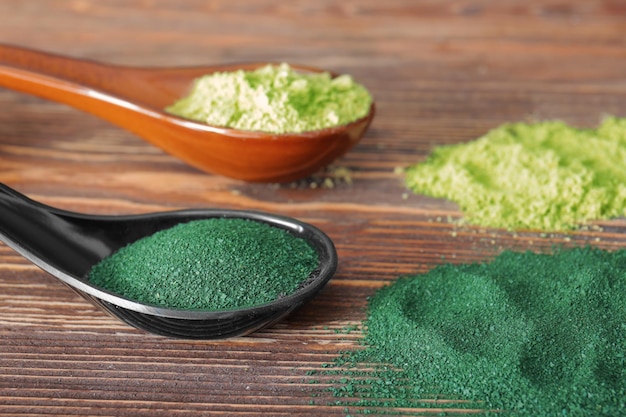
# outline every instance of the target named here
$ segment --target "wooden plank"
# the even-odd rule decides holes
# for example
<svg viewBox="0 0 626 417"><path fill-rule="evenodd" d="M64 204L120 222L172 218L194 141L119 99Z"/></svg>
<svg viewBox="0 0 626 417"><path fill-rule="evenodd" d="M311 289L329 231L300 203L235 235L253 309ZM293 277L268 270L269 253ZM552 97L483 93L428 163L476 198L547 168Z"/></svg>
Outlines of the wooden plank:
<svg viewBox="0 0 626 417"><path fill-rule="evenodd" d="M574 1L558 3L533 0L460 2L435 0L259 1L54 1L29 2L9 0L0 2L0 41L82 57L140 66L191 65L252 61L289 61L351 73L371 90L377 102L377 115L367 136L335 166L351 170L350 183L337 179L331 189L323 184L328 174L290 184L250 184L198 172L131 134L73 109L0 88L0 181L50 205L86 213L123 214L190 207L217 207L262 210L300 218L325 230L335 242L341 259L337 275L318 297L280 324L249 337L210 342L180 341L144 334L109 317L0 244L0 415L130 415L319 416L345 415L344 408L327 405L334 400L325 389L330 382L308 372L320 370L343 350L358 347L361 332L345 330L361 324L369 295L402 275L426 271L443 262L471 262L489 259L506 248L542 250L556 244L625 248L624 220L600 222L603 230L592 229L568 234L515 233L454 225L461 215L453 203L407 194L396 168L424 159L434 145L468 141L507 121L558 118L579 126L595 126L604 114L626 115L626 53L623 45L626 34L626 9L617 1ZM417 415L437 415L423 410Z"/></svg>

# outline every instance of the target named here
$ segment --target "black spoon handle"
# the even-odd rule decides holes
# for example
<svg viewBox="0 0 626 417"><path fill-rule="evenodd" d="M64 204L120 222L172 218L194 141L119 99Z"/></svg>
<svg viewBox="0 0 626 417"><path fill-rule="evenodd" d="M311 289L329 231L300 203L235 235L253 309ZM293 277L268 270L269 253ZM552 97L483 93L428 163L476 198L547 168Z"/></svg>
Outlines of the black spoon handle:
<svg viewBox="0 0 626 417"><path fill-rule="evenodd" d="M0 183L0 239L19 253L44 269L53 268L63 271L79 271L85 273L109 251L103 244L90 236L86 236L81 229L80 225L71 223L68 219L61 216L52 208L32 200L9 187Z"/></svg>
<svg viewBox="0 0 626 417"><path fill-rule="evenodd" d="M29 199L29 198L24 195L20 193L3 183L0 183L0 195L2 194L14 197L22 200L29 201L34 201Z"/></svg>

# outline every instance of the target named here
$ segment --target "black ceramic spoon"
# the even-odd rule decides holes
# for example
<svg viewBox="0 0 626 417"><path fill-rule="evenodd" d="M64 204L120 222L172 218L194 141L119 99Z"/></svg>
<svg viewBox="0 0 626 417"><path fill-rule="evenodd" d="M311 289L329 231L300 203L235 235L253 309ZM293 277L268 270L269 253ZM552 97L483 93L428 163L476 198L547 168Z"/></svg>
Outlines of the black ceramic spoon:
<svg viewBox="0 0 626 417"><path fill-rule="evenodd" d="M326 234L311 225L289 218L257 212L229 210L199 209L124 216L105 216L80 214L54 208L37 202L0 183L0 239L31 262L56 277L93 303L132 326L156 334L178 338L217 339L245 335L273 324L310 299L325 285L335 272L337 264L337 255L333 244ZM243 218L264 223L287 231L309 242L319 255L319 266L311 275L294 293L269 303L250 308L216 311L174 309L145 304L115 294L93 285L86 278L92 266L118 249L141 238L183 222L216 217Z"/></svg>

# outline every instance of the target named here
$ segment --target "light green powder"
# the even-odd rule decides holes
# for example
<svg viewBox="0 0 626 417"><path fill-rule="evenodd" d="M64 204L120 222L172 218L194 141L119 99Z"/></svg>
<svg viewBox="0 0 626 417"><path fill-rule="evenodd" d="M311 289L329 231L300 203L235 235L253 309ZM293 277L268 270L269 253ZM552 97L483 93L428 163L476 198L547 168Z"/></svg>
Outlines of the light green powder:
<svg viewBox="0 0 626 417"><path fill-rule="evenodd" d="M190 94L166 109L170 113L186 118L216 126L220 126L252 131L260 131L279 134L291 132L297 133L322 129L346 124L365 116L368 112L372 101L370 94L362 85L354 82L350 75L341 75L333 79L329 73L300 73L294 70L287 64L276 66L268 65L252 71L220 72L204 76L196 80Z"/></svg>
<svg viewBox="0 0 626 417"><path fill-rule="evenodd" d="M567 230L594 219L605 219L626 215L626 119L610 117L605 119L598 129L577 129L558 121L549 121L531 124L519 123L504 125L469 143L435 148L427 160L406 169L406 184L414 192L455 201L464 213L466 221L483 226L513 229Z"/></svg>

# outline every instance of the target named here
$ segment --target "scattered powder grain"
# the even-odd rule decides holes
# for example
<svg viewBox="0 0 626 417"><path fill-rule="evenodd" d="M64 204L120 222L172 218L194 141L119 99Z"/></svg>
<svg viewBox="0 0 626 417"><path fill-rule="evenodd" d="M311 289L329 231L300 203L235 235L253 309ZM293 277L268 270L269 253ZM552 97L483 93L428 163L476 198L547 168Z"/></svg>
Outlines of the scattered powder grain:
<svg viewBox="0 0 626 417"><path fill-rule="evenodd" d="M504 125L469 143L435 148L427 160L406 169L406 184L413 192L452 200L458 204L468 222L482 226L512 229L569 230L591 220L623 216L626 212L626 119L610 117L605 119L598 129L578 129L557 121L550 121L531 124L519 123Z"/></svg>
<svg viewBox="0 0 626 417"><path fill-rule="evenodd" d="M94 266L88 278L94 284L131 299L160 306L187 309L219 310L249 307L266 303L294 292L318 266L318 256L314 249L304 240L294 236L286 231L260 222L243 219L213 218L180 224L139 240L124 247Z"/></svg>
<svg viewBox="0 0 626 417"><path fill-rule="evenodd" d="M336 402L352 411L366 413L416 415L405 409L415 407L453 409L506 410L495 415L526 417L578 416L583 417L613 417L626 415L626 264L626 250L611 252L590 248L560 249L552 255L530 253L504 252L489 264L441 265L421 276L405 277L378 291L369 303L365 334L364 349L349 352L335 363L329 373L340 375L334 395L347 398Z"/></svg>
<svg viewBox="0 0 626 417"><path fill-rule="evenodd" d="M372 99L366 88L357 83L348 75L341 75L333 79L329 73L301 73L294 70L286 63L276 66L268 65L252 71L242 70L210 74L196 80L190 94L165 110L179 116L217 126L221 126L251 131L260 131L279 134L312 131L346 124L365 116L369 111Z"/></svg>

